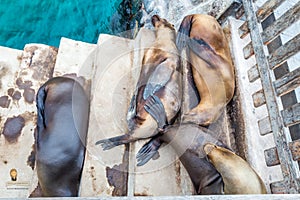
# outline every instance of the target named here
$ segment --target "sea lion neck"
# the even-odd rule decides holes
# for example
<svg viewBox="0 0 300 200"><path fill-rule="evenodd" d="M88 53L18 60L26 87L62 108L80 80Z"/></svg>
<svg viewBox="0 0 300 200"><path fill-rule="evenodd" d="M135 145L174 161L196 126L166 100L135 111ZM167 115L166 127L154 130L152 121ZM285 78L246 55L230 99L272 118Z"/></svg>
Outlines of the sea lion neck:
<svg viewBox="0 0 300 200"><path fill-rule="evenodd" d="M162 27L164 28L159 28L155 30L156 40L156 41L160 41L159 43L163 42L164 44L165 42L166 41L170 41L168 40L174 41L175 44L176 33L175 35L175 30L171 29L167 27Z"/></svg>

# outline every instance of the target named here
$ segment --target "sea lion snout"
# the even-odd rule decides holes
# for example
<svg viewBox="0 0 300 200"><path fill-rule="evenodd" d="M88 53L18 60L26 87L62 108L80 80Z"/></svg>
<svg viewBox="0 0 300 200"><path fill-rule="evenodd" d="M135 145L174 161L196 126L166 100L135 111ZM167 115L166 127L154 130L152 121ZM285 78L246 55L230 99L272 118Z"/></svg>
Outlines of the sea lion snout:
<svg viewBox="0 0 300 200"><path fill-rule="evenodd" d="M216 148L217 148L217 146L211 143L208 143L204 145L203 149L207 156L208 155Z"/></svg>

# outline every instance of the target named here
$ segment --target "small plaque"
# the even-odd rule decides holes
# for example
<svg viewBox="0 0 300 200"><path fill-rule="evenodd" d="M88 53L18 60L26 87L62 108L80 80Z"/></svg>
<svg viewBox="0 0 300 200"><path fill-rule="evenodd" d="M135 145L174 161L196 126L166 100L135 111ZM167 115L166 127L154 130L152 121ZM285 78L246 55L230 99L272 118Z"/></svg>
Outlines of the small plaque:
<svg viewBox="0 0 300 200"><path fill-rule="evenodd" d="M10 181L6 182L6 188L8 189L10 189L14 190L12 189L24 190L28 190L29 188L29 182L27 181Z"/></svg>

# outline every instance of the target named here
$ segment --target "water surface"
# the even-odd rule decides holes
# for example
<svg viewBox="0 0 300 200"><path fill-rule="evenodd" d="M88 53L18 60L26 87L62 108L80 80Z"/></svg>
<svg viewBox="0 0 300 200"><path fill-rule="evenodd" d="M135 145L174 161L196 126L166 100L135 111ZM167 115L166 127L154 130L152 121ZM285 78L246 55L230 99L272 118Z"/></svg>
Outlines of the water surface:
<svg viewBox="0 0 300 200"><path fill-rule="evenodd" d="M96 43L99 33L111 33L110 26L111 17L122 0L0 0L0 46L4 46L19 49L23 49L24 45L28 43L41 43L58 47L61 37L67 37L73 39L92 43Z"/></svg>

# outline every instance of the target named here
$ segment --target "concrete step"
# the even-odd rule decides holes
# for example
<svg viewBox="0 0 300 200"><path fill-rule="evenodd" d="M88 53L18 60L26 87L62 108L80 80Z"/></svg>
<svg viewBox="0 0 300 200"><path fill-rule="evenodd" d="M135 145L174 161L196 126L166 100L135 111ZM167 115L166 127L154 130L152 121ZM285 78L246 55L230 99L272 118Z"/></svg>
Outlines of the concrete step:
<svg viewBox="0 0 300 200"><path fill-rule="evenodd" d="M28 196L35 178L35 172L32 168L34 164L27 161L31 153L34 140L34 135L36 116L35 95L40 85L50 78L52 74L57 53L57 49L45 45L35 44L27 44L23 51L0 47L0 53L1 83L0 81L1 102L6 102L0 108L0 166L1 170L0 177L0 193L2 197L28 197ZM17 181L11 182L10 169L17 169Z"/></svg>

